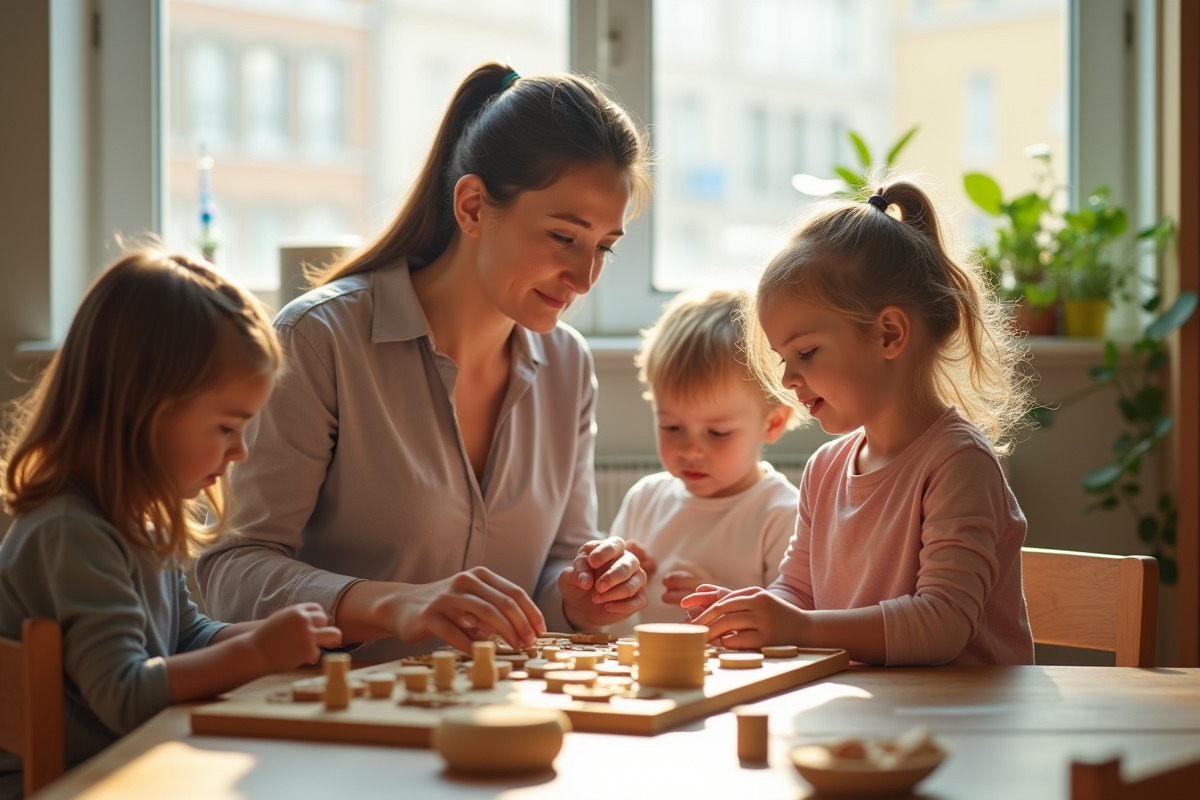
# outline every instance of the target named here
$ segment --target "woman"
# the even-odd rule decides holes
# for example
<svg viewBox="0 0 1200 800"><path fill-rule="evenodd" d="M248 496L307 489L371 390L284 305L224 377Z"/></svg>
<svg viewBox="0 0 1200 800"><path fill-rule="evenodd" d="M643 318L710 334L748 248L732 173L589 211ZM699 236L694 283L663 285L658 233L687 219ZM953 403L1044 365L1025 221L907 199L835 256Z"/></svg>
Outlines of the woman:
<svg viewBox="0 0 1200 800"><path fill-rule="evenodd" d="M456 91L414 190L390 228L361 254L314 277L318 287L287 306L275 321L290 367L252 430L251 459L231 475L231 491L244 502L230 522L243 533L201 556L197 574L210 611L227 619L256 618L299 600L320 602L350 642L378 640L357 652L364 658L389 659L432 646L431 636L468 650L470 641L496 633L514 645L527 645L544 629L596 628L623 618L645 606L645 572L619 539L596 541L593 467L595 380L591 358L580 335L558 323L561 313L592 287L628 218L643 205L650 191L646 140L624 111L587 79L569 75L520 78L506 64L488 63L475 70Z"/></svg>

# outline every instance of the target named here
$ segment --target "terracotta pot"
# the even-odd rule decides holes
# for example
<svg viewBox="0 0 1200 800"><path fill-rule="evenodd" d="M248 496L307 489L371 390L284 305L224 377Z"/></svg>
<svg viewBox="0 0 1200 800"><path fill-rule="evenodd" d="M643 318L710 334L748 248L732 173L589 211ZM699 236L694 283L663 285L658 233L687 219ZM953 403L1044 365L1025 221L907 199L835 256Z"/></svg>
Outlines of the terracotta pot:
<svg viewBox="0 0 1200 800"><path fill-rule="evenodd" d="M1064 314L1064 326L1066 335L1070 337L1083 337L1100 338L1104 336L1106 327L1107 315L1110 305L1108 300L1065 300L1063 304Z"/></svg>
<svg viewBox="0 0 1200 800"><path fill-rule="evenodd" d="M1057 306L1035 306L1018 302L1015 306L1014 324L1019 332L1032 336L1052 336L1057 334Z"/></svg>

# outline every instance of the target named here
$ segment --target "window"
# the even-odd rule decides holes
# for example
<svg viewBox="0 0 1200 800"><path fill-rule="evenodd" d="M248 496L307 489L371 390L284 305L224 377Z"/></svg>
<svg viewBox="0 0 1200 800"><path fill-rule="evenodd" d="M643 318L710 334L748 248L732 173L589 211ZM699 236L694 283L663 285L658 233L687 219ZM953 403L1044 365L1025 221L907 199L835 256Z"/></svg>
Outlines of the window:
<svg viewBox="0 0 1200 800"><path fill-rule="evenodd" d="M357 236L369 240L391 220L419 169L453 89L474 66L489 59L509 60L522 71L542 72L567 70L568 4L563 0L503 4L478 0L306 0L288 3L276 0L157 0L167 9L167 53L187 52L181 67L185 74L164 97L172 119L186 118L187 135L173 135L168 143L166 240L173 247L194 248L199 238L200 182L197 165L205 152L213 158L211 177L216 209L216 264L271 301L280 284L278 246L296 238Z"/></svg>
<svg viewBox="0 0 1200 800"><path fill-rule="evenodd" d="M246 243L247 209L230 194L245 189L231 171L245 126L241 79L244 55L258 45L278 53L289 94L284 104L288 137L303 159L306 124L322 148L340 155L308 166L318 174L274 174L265 184L300 188L283 202L289 235L306 224L308 209L327 202L347 229L370 237L395 212L450 89L490 40L504 36L505 55L529 71L562 68L570 54L577 69L597 74L636 115L653 125L659 203L630 228L617 260L572 322L589 334L633 334L655 317L668 294L655 284L679 285L696 254L745 240L746 225L783 227L807 201L798 191L781 189L797 169L826 176L833 147L825 140L838 117L879 152L911 124L922 126L901 162L937 176L948 196L958 189L963 148L941 144L933 131L963 131L961 106L965 73L945 75L947 63L978 71L987 57L1021 63L1047 80L1020 79L1014 107L1002 75L996 72L996 163L985 167L1015 192L1031 172L1018 153L1035 136L1009 127L1014 120L1043 126L1075 185L1111 185L1127 206L1137 207L1136 157L1147 148L1145 97L1153 97L1153 40L1137 39L1138 62L1118 56L1124 47L1126 2L1115 0L1065 6L1066 0L1029 0L972 4L926 0L881 4L864 0L783 0L754 7L779 10L780 28L789 31L775 69L755 78L766 87L788 91L785 100L769 92L740 95L722 51L722 38L733 34L729 7L718 0L549 0L537 4L469 2L470 16L487 35L463 31L451 49L433 34L464 14L444 3L389 0L388 7L414 15L405 26L370 26L366 0L310 0L266 5L311 23L312 37L292 49L271 35L196 24L194 18L215 10L238 14L244 5L211 0L96 0L104 34L95 67L95 130L79 130L80 142L96 144L71 196L94 198L87 244L91 268L109 259L113 231L161 230L171 243L189 247L196 239L198 135L210 140L221 228ZM732 190L726 162L740 157L719 130L741 118L719 102L728 97L762 100L776 130L770 195L730 210L719 200ZM405 77L403 102L382 103L354 53L368 31L381 54L373 66ZM316 80L343 84L346 92L323 109L302 110L300 98L306 56L325 61ZM56 272L53 330L61 331L88 279ZM357 115L368 104L412 114L374 130ZM156 91L168 93L170 126L160 141L154 122ZM1145 2L1134 4L1135 31L1154 19ZM194 22L191 35L172 39L170 28L186 16ZM687 171L675 163L677 141L690 146ZM159 54L170 67L169 81L155 88ZM998 28L1004 28L1020 46L996 45ZM340 102L342 126L324 129L317 120L334 118ZM71 28L87 31L86 10L79 9ZM841 51L848 59L827 64L817 57ZM1068 66L1063 41L1070 33L1074 57ZM878 87L880 76L890 79L890 92ZM822 40L827 29L846 35ZM337 180L325 170L340 163ZM1138 82L1123 80L1136 67Z"/></svg>

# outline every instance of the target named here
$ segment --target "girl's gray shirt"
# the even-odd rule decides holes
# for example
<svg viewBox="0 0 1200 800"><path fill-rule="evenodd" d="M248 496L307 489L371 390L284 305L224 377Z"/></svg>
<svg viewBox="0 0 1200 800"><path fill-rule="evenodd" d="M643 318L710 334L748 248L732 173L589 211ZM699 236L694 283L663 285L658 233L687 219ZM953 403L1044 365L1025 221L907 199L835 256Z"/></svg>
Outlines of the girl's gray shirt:
<svg viewBox="0 0 1200 800"><path fill-rule="evenodd" d="M63 639L65 750L70 768L117 740L170 704L170 691L164 657L206 646L217 631L226 626L204 616L190 599L183 570L173 562L163 566L152 553L134 547L102 514L90 492L74 483L62 493L31 512L16 519L0 546L0 635L18 639L24 618L47 617L59 621ZM0 751L0 798L21 796L20 759Z"/></svg>
<svg viewBox="0 0 1200 800"><path fill-rule="evenodd" d="M568 630L556 579L586 541L596 536L596 504L593 466L596 382L590 353L581 335L563 324L543 335L517 327L511 336L512 370L481 481L477 481L459 433L452 401L458 366L438 349L413 287L407 263L338 279L289 303L275 319L288 367L267 404L248 428L249 458L231 470L232 535L201 556L197 572L208 612L231 621L260 618L288 604L314 600L332 614L346 589L360 579L425 584L477 566L487 567L526 590L542 611L550 630ZM406 645L390 637L361 647L355 656L383 661L433 649L437 639Z"/></svg>

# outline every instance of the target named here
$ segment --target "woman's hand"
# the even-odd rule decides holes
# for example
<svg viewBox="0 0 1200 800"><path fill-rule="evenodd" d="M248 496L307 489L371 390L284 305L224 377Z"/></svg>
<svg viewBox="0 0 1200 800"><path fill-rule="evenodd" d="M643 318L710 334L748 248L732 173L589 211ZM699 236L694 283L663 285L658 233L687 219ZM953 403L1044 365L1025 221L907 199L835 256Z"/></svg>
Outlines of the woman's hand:
<svg viewBox="0 0 1200 800"><path fill-rule="evenodd" d="M684 608L702 608L701 612L691 619L692 623L709 626L709 641L734 649L755 649L772 644L799 644L802 639L801 631L804 624L804 611L762 588L752 587L733 591L705 584L699 587L698 591L681 601Z"/></svg>
<svg viewBox="0 0 1200 800"><path fill-rule="evenodd" d="M335 648L342 644L341 630L332 626L322 607L316 603L302 603L283 608L273 613L256 625L247 635L250 643L262 660L265 673L275 673L318 661L321 654L321 648Z"/></svg>
<svg viewBox="0 0 1200 800"><path fill-rule="evenodd" d="M564 611L568 621L575 627L582 630L599 628L619 621L644 608L647 603L647 576L637 557L618 536L587 542L581 547L571 567L564 569L558 580L564 603Z"/></svg>
<svg viewBox="0 0 1200 800"><path fill-rule="evenodd" d="M498 635L511 646L521 648L533 645L538 635L545 631L545 621L540 611L522 588L486 568L475 567L443 580L428 584L407 584L396 590L383 606L397 637L410 643L434 636L465 652L470 652L472 642Z"/></svg>

